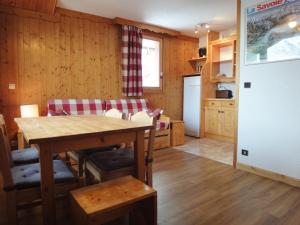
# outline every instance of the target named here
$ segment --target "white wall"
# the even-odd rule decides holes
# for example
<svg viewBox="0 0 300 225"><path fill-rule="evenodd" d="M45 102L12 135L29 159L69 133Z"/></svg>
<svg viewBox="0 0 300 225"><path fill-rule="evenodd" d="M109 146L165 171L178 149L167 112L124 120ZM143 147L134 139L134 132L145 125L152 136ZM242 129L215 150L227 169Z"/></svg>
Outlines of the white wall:
<svg viewBox="0 0 300 225"><path fill-rule="evenodd" d="M234 27L226 29L227 30L220 31L220 38L222 39L227 37L231 37L229 36L236 34L236 26L234 26Z"/></svg>
<svg viewBox="0 0 300 225"><path fill-rule="evenodd" d="M244 16L245 8L257 3L257 0L242 0L241 37L241 60L240 83L238 138L238 162L250 165L281 174L300 179L300 86L300 61L298 60L272 63L255 65L244 65L245 18ZM252 82L252 89L244 89L243 82ZM241 155L241 149L249 149L249 157Z"/></svg>

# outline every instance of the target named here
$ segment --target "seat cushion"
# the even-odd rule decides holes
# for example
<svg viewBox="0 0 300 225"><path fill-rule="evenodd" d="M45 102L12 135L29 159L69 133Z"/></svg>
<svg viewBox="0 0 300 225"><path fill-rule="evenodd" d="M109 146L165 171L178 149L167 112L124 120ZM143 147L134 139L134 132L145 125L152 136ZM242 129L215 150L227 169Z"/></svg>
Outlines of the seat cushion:
<svg viewBox="0 0 300 225"><path fill-rule="evenodd" d="M77 153L79 157L87 157L91 155L96 153L110 151L120 148L120 146L118 145L113 145L111 146L103 147L90 149L82 150L74 152Z"/></svg>
<svg viewBox="0 0 300 225"><path fill-rule="evenodd" d="M39 153L37 149L35 148L28 148L21 150L17 150L11 151L11 155L12 159L14 165L19 165L30 164L39 162ZM58 154L53 155L53 158L56 159L58 158Z"/></svg>
<svg viewBox="0 0 300 225"><path fill-rule="evenodd" d="M40 186L40 164L38 163L33 163L35 164L30 164L26 165L18 166L11 168L11 171L15 189L24 189L29 188L36 187ZM75 177L70 169L66 166L64 162L60 160L54 160L53 163L54 177L55 183L62 183L75 181Z"/></svg>
<svg viewBox="0 0 300 225"><path fill-rule="evenodd" d="M11 152L12 160L15 165L28 164L33 163L37 163L39 160L39 154L37 149L35 148L25 148L27 149L19 150L15 150Z"/></svg>
<svg viewBox="0 0 300 225"><path fill-rule="evenodd" d="M116 150L107 152L102 152L90 155L88 158L91 162L95 164L98 168L104 171L110 171L124 168L133 166L134 164L134 151L130 149L120 149Z"/></svg>

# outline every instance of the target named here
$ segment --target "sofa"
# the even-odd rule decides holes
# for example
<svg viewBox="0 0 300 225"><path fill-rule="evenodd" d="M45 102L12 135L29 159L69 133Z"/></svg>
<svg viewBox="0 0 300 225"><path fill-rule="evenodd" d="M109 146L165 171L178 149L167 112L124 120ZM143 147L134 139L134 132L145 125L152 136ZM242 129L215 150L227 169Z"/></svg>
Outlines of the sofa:
<svg viewBox="0 0 300 225"><path fill-rule="evenodd" d="M153 112L149 107L149 101L146 99L118 99L112 100L90 99L52 99L48 101L47 106L48 116L63 115L97 115L101 116L108 110L113 108L118 110L124 114L126 118L130 118L130 116L138 112L142 111L146 111L149 113ZM157 122L154 148L155 150L170 147L170 120L166 115L161 114ZM147 143L148 135L146 132L145 137L145 141Z"/></svg>

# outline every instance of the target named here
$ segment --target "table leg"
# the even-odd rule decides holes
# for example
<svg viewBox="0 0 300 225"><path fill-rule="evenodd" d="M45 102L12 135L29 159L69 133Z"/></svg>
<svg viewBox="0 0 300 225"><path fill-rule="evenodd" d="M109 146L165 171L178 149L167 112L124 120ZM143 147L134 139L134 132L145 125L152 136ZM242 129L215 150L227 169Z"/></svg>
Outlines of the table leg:
<svg viewBox="0 0 300 225"><path fill-rule="evenodd" d="M51 145L47 144L43 144L39 146L40 150L40 156L41 178L41 186L42 202L43 220L43 224L46 225L54 225L56 220L55 205L55 187L53 171L53 163L52 156Z"/></svg>
<svg viewBox="0 0 300 225"><path fill-rule="evenodd" d="M20 129L17 134L18 145L18 149L24 149L24 136L22 131Z"/></svg>
<svg viewBox="0 0 300 225"><path fill-rule="evenodd" d="M144 182L145 182L145 159L144 140L144 132L143 130L141 131L137 131L137 135L135 145L135 165L136 177L140 180Z"/></svg>

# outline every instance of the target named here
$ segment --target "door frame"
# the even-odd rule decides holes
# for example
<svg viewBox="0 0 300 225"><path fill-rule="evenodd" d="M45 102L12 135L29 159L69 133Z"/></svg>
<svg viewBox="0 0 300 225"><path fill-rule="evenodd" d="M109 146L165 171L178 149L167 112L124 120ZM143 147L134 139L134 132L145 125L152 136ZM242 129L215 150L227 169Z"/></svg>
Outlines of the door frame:
<svg viewBox="0 0 300 225"><path fill-rule="evenodd" d="M241 0L237 0L237 29L236 34L237 32L236 43L236 52L237 50L236 59L236 95L235 114L235 127L234 144L233 167L236 168L237 166L238 143L238 124L239 104L239 93L240 73L240 47L241 41L240 43L241 23Z"/></svg>

